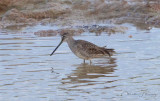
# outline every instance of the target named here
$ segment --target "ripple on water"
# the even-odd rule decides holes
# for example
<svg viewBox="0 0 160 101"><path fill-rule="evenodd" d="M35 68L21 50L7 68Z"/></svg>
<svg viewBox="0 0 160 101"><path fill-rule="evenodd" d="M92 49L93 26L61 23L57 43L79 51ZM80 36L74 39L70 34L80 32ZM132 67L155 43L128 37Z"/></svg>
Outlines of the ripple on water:
<svg viewBox="0 0 160 101"><path fill-rule="evenodd" d="M141 101L146 101L147 98L150 101L158 101L160 97L159 94L160 77L159 73L160 59L159 53L160 55L160 35L155 33L159 33L159 29L154 29L146 34L145 31L136 30L136 28L132 26L129 26L133 29L124 34L115 34L108 36L105 33L100 36L96 36L90 33L85 33L81 36L75 36L76 39L81 39L90 41L100 46L105 46L110 47L115 49L116 53L112 58L105 57L107 58L96 59L92 60L91 66L87 60L85 65L83 64L83 60L76 57L70 50L66 44L63 44L51 58L49 55L60 41L60 37L40 37L30 34L28 36L21 34L0 34L0 99L13 100L17 101L26 99L26 101L33 100L47 100L51 101L57 99L61 101L66 100L76 100L78 99L84 101L105 100L134 100L141 99ZM132 38L127 37L132 34ZM156 94L156 97L151 95Z"/></svg>

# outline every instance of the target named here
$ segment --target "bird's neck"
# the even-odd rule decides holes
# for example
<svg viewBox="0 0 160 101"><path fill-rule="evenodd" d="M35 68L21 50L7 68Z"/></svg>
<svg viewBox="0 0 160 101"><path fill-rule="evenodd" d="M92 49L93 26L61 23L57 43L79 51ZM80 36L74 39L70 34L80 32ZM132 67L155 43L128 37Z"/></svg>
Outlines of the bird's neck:
<svg viewBox="0 0 160 101"><path fill-rule="evenodd" d="M70 36L67 40L68 45L70 45L74 44L74 40L72 36Z"/></svg>

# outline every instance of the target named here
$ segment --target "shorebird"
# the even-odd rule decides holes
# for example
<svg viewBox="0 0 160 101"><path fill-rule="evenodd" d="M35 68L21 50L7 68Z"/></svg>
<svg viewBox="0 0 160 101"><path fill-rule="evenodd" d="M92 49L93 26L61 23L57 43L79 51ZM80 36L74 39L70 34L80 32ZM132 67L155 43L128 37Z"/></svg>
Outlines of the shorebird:
<svg viewBox="0 0 160 101"><path fill-rule="evenodd" d="M78 57L84 60L84 64L85 62L85 60L90 60L90 65L91 63L91 59L95 58L99 58L105 56L107 56L108 54L109 58L114 51L114 49L108 49L104 47L100 47L90 42L83 40L74 40L72 36L68 33L64 33L62 36L62 38L59 44L58 45L50 55L50 56L53 55L53 54L64 41L66 41L67 42L69 47L74 54Z"/></svg>

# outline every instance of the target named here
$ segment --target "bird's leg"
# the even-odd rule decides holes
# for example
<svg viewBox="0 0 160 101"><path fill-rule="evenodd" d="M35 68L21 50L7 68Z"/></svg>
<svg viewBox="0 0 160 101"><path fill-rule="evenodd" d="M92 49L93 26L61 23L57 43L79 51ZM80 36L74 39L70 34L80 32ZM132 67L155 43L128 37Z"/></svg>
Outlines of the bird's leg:
<svg viewBox="0 0 160 101"><path fill-rule="evenodd" d="M84 60L84 65L85 63L85 58Z"/></svg>
<svg viewBox="0 0 160 101"><path fill-rule="evenodd" d="M91 66L92 62L90 59L90 64Z"/></svg>

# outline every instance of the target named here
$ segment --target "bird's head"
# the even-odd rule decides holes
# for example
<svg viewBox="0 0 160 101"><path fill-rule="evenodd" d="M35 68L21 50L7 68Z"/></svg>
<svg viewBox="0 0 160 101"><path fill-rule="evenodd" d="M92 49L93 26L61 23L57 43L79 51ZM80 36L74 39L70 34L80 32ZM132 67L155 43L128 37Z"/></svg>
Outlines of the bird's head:
<svg viewBox="0 0 160 101"><path fill-rule="evenodd" d="M62 34L61 35L61 40L59 44L58 45L50 55L50 56L53 55L53 54L63 42L68 40L70 36L71 37L72 36L68 33L64 33Z"/></svg>
<svg viewBox="0 0 160 101"><path fill-rule="evenodd" d="M69 37L71 37L71 34L70 34L66 32L67 33L63 33L61 36L61 41L63 41L63 42L68 40Z"/></svg>

